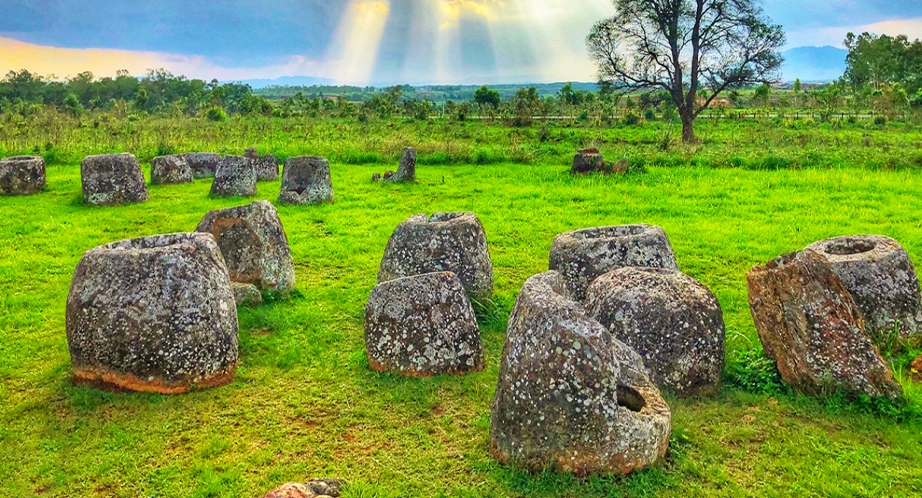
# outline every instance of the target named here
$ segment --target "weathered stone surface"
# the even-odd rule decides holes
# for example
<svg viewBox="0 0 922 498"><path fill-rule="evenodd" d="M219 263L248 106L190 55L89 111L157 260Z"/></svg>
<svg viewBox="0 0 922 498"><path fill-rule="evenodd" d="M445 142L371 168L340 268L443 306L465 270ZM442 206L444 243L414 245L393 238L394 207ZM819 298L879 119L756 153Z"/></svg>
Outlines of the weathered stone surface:
<svg viewBox="0 0 922 498"><path fill-rule="evenodd" d="M613 336L635 350L642 358L653 382L661 389L667 389L681 396L706 395L714 394L720 388L725 358L725 327L721 308L713 293L693 278L673 270L649 268L621 268L597 278L587 291L586 306L587 313L609 330Z"/></svg>
<svg viewBox="0 0 922 498"><path fill-rule="evenodd" d="M382 177L381 174L377 173L374 173L372 176L372 182L378 182L382 181Z"/></svg>
<svg viewBox="0 0 922 498"><path fill-rule="evenodd" d="M238 308L247 307L259 307L263 302L263 298L261 293L255 285L235 282L231 282L231 289L234 296L234 300Z"/></svg>
<svg viewBox="0 0 922 498"><path fill-rule="evenodd" d="M856 303L825 257L811 250L780 256L766 265L753 268L748 275L750 308L766 355L776 362L781 377L796 391L813 396L825 395L838 390L848 393L895 399L902 396L902 389L865 333L865 322Z"/></svg>
<svg viewBox="0 0 922 498"><path fill-rule="evenodd" d="M586 174L602 170L605 162L604 157L599 151L598 149L583 149L578 152L574 158L572 169L572 174Z"/></svg>
<svg viewBox="0 0 922 498"><path fill-rule="evenodd" d="M315 479L305 483L288 483L266 494L263 498L337 498L341 496L342 490L342 482L334 479Z"/></svg>
<svg viewBox="0 0 922 498"><path fill-rule="evenodd" d="M616 473L623 474L652 465L664 456L668 448L671 416L670 410L649 378L638 354L613 337L602 325L588 317L581 306L568 298L565 280L556 272L549 272L531 278L526 282L511 314L500 369L500 375L491 411L491 446L494 457L500 462L536 472L549 468L578 475Z"/></svg>
<svg viewBox="0 0 922 498"><path fill-rule="evenodd" d="M620 174L626 174L630 171L631 165L630 160L623 158L613 164L612 169L613 173Z"/></svg>
<svg viewBox="0 0 922 498"><path fill-rule="evenodd" d="M142 169L135 156L127 153L121 154L88 156L81 162L82 187L85 203L102 206L112 206L133 203L140 203L148 200L149 196Z"/></svg>
<svg viewBox="0 0 922 498"><path fill-rule="evenodd" d="M399 166L398 171L387 179L387 183L411 183L416 181L416 150L413 148L406 148L403 153Z"/></svg>
<svg viewBox="0 0 922 498"><path fill-rule="evenodd" d="M163 185L192 183L194 178L192 169L183 155L168 155L154 158L151 163L151 183L155 185Z"/></svg>
<svg viewBox="0 0 922 498"><path fill-rule="evenodd" d="M910 337L922 333L922 297L918 275L907 251L894 239L883 236L862 235L835 238L811 244L808 248L824 256L829 262L833 270L852 295L865 319L867 331L873 335L899 330L901 337Z"/></svg>
<svg viewBox="0 0 922 498"><path fill-rule="evenodd" d="M293 261L287 237L275 207L267 201L257 201L249 205L209 212L198 225L195 231L213 235L223 255L231 281L239 283L252 284L261 290L287 294L293 289L295 281Z"/></svg>
<svg viewBox="0 0 922 498"><path fill-rule="evenodd" d="M295 205L315 205L334 202L334 193L330 173L329 161L325 158L313 156L303 156L287 159L283 169L282 187L279 198L280 204Z"/></svg>
<svg viewBox="0 0 922 498"><path fill-rule="evenodd" d="M44 159L38 156L16 156L0 160L0 195L30 195L38 193L44 190L46 185L46 167Z"/></svg>
<svg viewBox="0 0 922 498"><path fill-rule="evenodd" d="M67 336L76 383L96 385L103 388L172 394L186 392L194 387L214 387L232 381L238 357L238 321L226 268L215 240L209 234L171 234L118 242L95 248L85 253L75 271L68 298L66 320Z"/></svg>
<svg viewBox="0 0 922 498"><path fill-rule="evenodd" d="M257 180L256 171L252 160L239 156L224 156L219 164L211 190L211 195L217 197L231 197L235 196L252 197L257 194Z"/></svg>
<svg viewBox="0 0 922 498"><path fill-rule="evenodd" d="M409 276L434 272L449 271L456 274L470 297L476 300L490 299L493 294L493 269L483 225L474 213L436 213L430 218L423 214L416 215L400 224L393 233L387 245L377 280L383 282Z"/></svg>
<svg viewBox="0 0 922 498"><path fill-rule="evenodd" d="M261 156L254 160L254 166L256 169L258 181L276 181L279 177L279 166L277 158L272 154L267 154L269 155Z"/></svg>
<svg viewBox="0 0 922 498"><path fill-rule="evenodd" d="M194 178L196 179L211 178L215 177L217 170L222 158L220 155L212 153L188 153L183 155L189 165L192 169Z"/></svg>
<svg viewBox="0 0 922 498"><path fill-rule="evenodd" d="M388 371L403 375L421 377L444 374L464 374L481 370L484 366L483 350L479 330L471 303L456 275L450 272L441 272L407 277L382 283L373 290L365 310L365 336L367 356L372 370Z"/></svg>
<svg viewBox="0 0 922 498"><path fill-rule="evenodd" d="M244 151L243 157L245 157L249 159L254 160L258 159L260 156L257 149L255 148L249 148Z"/></svg>
<svg viewBox="0 0 922 498"><path fill-rule="evenodd" d="M583 229L558 235L553 244L550 256L549 268L564 275L574 299L582 302L589 285L598 277L616 269L624 267L650 267L678 270L677 263L670 243L665 233L660 227L645 225L627 225L621 226Z"/></svg>

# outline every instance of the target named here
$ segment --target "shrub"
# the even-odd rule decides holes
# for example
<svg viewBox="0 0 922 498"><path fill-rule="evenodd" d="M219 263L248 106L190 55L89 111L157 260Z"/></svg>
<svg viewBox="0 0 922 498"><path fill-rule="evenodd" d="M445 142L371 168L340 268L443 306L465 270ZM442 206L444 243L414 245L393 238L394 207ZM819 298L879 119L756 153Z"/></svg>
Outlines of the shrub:
<svg viewBox="0 0 922 498"><path fill-rule="evenodd" d="M622 120L623 124L629 126L637 126L641 124L641 117L632 111L624 116Z"/></svg>
<svg viewBox="0 0 922 498"><path fill-rule="evenodd" d="M885 126L887 123L887 118L883 116L878 116L874 118L874 125L879 126Z"/></svg>
<svg viewBox="0 0 922 498"><path fill-rule="evenodd" d="M226 121L228 117L226 111L220 107L216 106L209 109L206 113L206 117L208 121L215 122L222 122Z"/></svg>
<svg viewBox="0 0 922 498"><path fill-rule="evenodd" d="M747 350L743 351L737 351L729 355L729 364L726 375L728 383L750 392L758 394L773 394L786 391L786 387L777 371L776 365L759 350Z"/></svg>

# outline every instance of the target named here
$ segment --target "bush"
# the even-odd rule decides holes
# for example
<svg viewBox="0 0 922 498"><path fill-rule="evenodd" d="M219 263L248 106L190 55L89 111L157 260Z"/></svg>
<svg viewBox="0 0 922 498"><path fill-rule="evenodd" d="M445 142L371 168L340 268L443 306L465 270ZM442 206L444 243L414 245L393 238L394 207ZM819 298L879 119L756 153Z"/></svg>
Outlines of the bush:
<svg viewBox="0 0 922 498"><path fill-rule="evenodd" d="M641 124L641 117L632 111L624 116L622 120L623 124L629 126L637 126Z"/></svg>
<svg viewBox="0 0 922 498"><path fill-rule="evenodd" d="M206 113L206 117L208 121L215 122L225 122L228 118L226 111L222 108L217 106L209 109Z"/></svg>
<svg viewBox="0 0 922 498"><path fill-rule="evenodd" d="M874 118L874 125L879 126L885 126L887 123L887 118L883 116L878 116Z"/></svg>

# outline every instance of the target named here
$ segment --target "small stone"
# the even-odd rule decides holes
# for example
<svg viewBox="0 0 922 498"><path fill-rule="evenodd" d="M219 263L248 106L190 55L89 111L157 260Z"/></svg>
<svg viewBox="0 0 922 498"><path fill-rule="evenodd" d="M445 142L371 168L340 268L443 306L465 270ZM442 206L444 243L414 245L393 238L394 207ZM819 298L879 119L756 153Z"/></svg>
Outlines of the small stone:
<svg viewBox="0 0 922 498"><path fill-rule="evenodd" d="M725 358L725 327L721 308L713 293L693 278L673 270L649 268L621 268L597 278L587 292L586 305L587 313L609 330L613 336L635 350L640 355L649 371L651 379L660 389L667 389L682 397L715 394L720 388Z"/></svg>
<svg viewBox="0 0 922 498"><path fill-rule="evenodd" d="M877 350L865 333L865 322L858 306L841 279L835 273L826 257L812 250L782 256L764 265L753 268L748 274L750 307L761 342L767 356L774 361L781 376L795 391L812 396L824 396L834 391L895 399L901 398L904 392Z"/></svg>
<svg viewBox="0 0 922 498"><path fill-rule="evenodd" d="M390 183L411 183L416 181L416 150L413 148L406 148L403 153L399 166L398 171L388 178L386 179Z"/></svg>
<svg viewBox="0 0 922 498"><path fill-rule="evenodd" d="M922 333L922 296L918 275L907 251L894 239L883 236L862 235L835 238L815 243L807 247L826 257L834 271L851 294L865 319L867 330L873 337L897 331L902 338L910 338Z"/></svg>
<svg viewBox="0 0 922 498"><path fill-rule="evenodd" d="M622 158L613 165L612 169L614 173L619 174L627 174L630 170L631 164L629 160L625 158Z"/></svg>
<svg viewBox="0 0 922 498"><path fill-rule="evenodd" d="M260 156L257 149L255 148L249 148L244 151L243 157L253 160L259 159Z"/></svg>
<svg viewBox="0 0 922 498"><path fill-rule="evenodd" d="M197 232L208 233L214 237L223 255L231 281L246 284L253 284L259 289L286 295L293 289L295 281L294 265L287 237L275 207L267 201L257 201L249 205L210 212L205 216L196 229Z"/></svg>
<svg viewBox="0 0 922 498"><path fill-rule="evenodd" d="M383 175L383 179L386 181L393 177L395 173L393 171L387 170Z"/></svg>
<svg viewBox="0 0 922 498"><path fill-rule="evenodd" d="M922 354L913 360L910 365L911 373L913 380L918 382L922 382Z"/></svg>
<svg viewBox="0 0 922 498"><path fill-rule="evenodd" d="M423 214L418 214L403 222L396 228L387 245L378 276L378 283L399 278L427 273L449 271L456 274L470 297L478 301L491 298L493 294L493 268L483 224L474 213L434 213L431 218Z"/></svg>
<svg viewBox="0 0 922 498"><path fill-rule="evenodd" d="M151 164L151 183L155 185L164 185L192 183L194 178L192 170L184 156L180 155L168 155L154 158Z"/></svg>
<svg viewBox="0 0 922 498"><path fill-rule="evenodd" d="M39 194L46 188L46 167L44 159L38 156L16 156L0 160L0 195L11 196Z"/></svg>
<svg viewBox="0 0 922 498"><path fill-rule="evenodd" d="M313 156L289 158L284 164L282 186L278 203L290 205L316 205L334 202L334 193L331 178L329 161L325 158Z"/></svg>
<svg viewBox="0 0 922 498"><path fill-rule="evenodd" d="M315 479L305 483L288 483L266 494L263 498L340 498L342 491L342 485L341 481L333 479Z"/></svg>
<svg viewBox="0 0 922 498"><path fill-rule="evenodd" d="M211 196L216 197L254 197L257 193L257 175L252 160L239 156L224 156L219 164L211 190Z"/></svg>
<svg viewBox="0 0 922 498"><path fill-rule="evenodd" d="M479 330L471 303L456 275L450 272L440 272L403 278L381 283L372 292L365 310L365 336L367 356L372 370L387 371L407 376L422 377L445 374L464 374L482 370L484 366L483 350Z"/></svg>
<svg viewBox="0 0 922 498"><path fill-rule="evenodd" d="M249 307L257 307L263 304L263 298L258 288L254 285L235 282L231 282L231 288L234 296L234 300L238 308Z"/></svg>
<svg viewBox="0 0 922 498"><path fill-rule="evenodd" d="M598 149L582 149L575 155L571 172L580 175L587 174L599 171L602 171L605 163L604 156L599 153Z"/></svg>
<svg viewBox="0 0 922 498"><path fill-rule="evenodd" d="M616 269L624 267L648 267L678 270L676 259L668 238L662 228L648 225L626 225L620 226L584 229L558 235L555 239L551 250L549 266L550 270L560 272L566 279L574 299L581 302L585 299L585 293L591 283L598 277Z"/></svg>
<svg viewBox="0 0 922 498"><path fill-rule="evenodd" d="M530 278L524 285L511 314L500 366L500 375L492 405L490 434L492 454L501 463L538 473L547 469L584 476L591 474L623 474L651 466L664 457L668 448L671 425L671 412L655 386L649 379L641 358L630 348L616 339L600 324L588 316L579 304L569 299L566 282L558 272L548 272Z"/></svg>
<svg viewBox="0 0 922 498"><path fill-rule="evenodd" d="M86 157L81 164L81 176L84 199L86 203L99 206L113 206L126 204L146 202L149 198L147 187L141 167L134 155L125 153L110 155L99 155Z"/></svg>
<svg viewBox="0 0 922 498"><path fill-rule="evenodd" d="M220 155L212 153L188 153L183 155L192 170L195 179L211 178L215 177L217 170L222 158Z"/></svg>
<svg viewBox="0 0 922 498"><path fill-rule="evenodd" d="M238 325L233 296L222 256L212 235L187 233L155 236L112 243L86 252L75 271L67 302L66 324L67 336L76 383L111 389L177 394L191 389L224 385L233 379L238 357Z"/></svg>
<svg viewBox="0 0 922 498"><path fill-rule="evenodd" d="M372 182L378 182L382 181L382 177L381 174L377 173L374 173L372 176Z"/></svg>

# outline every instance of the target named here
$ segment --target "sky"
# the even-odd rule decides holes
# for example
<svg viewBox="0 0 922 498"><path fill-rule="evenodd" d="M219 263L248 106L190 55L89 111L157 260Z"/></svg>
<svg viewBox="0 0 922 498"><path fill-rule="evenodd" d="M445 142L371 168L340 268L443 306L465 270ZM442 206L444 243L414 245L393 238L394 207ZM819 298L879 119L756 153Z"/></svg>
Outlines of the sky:
<svg viewBox="0 0 922 498"><path fill-rule="evenodd" d="M582 81L595 81L595 70L587 56L584 41L593 23L614 13L612 0L90 0L0 0L0 74L23 68L46 76L67 77L88 70L99 76L108 76L123 68L142 76L147 69L162 68L193 78L224 81L306 75L351 84L459 84ZM766 15L786 29L789 47L841 45L847 31L922 36L922 0L764 0Z"/></svg>

